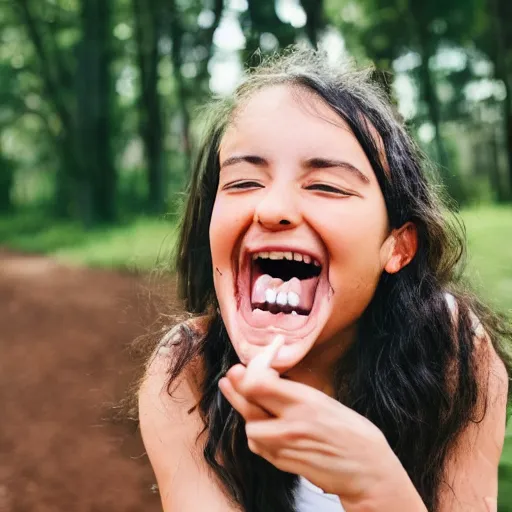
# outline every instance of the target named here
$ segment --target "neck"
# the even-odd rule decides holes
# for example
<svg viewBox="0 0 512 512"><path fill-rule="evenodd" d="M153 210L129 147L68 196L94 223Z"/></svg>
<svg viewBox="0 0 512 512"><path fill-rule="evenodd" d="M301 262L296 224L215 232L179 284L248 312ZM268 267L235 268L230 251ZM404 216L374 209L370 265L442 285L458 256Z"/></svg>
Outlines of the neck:
<svg viewBox="0 0 512 512"><path fill-rule="evenodd" d="M334 398L336 393L334 386L334 375L336 364L343 355L347 348L354 342L356 334L356 327L353 326L346 330L331 339L319 344L315 344L303 360L294 367L285 373L284 376L296 382L299 382L314 388Z"/></svg>

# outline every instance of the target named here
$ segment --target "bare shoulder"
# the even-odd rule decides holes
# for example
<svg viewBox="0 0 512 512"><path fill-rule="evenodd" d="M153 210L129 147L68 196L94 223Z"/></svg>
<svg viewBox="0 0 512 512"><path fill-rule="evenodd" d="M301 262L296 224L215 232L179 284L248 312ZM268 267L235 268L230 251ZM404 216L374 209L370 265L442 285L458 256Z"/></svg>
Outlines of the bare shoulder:
<svg viewBox="0 0 512 512"><path fill-rule="evenodd" d="M157 469L160 465L160 458L152 456L157 454L153 452L160 442L164 444L172 441L172 435L177 436L182 428L190 432L194 426L196 431L201 425L198 413L187 414L189 410L197 403L200 392L197 371L200 364L196 361L189 361L172 386L173 393L169 393L169 371L174 361L178 346L185 341L185 337L202 333L198 328L202 326L203 321L193 319L175 326L164 335L147 362L145 374L139 388L138 398L140 427L145 445L152 464L158 476Z"/></svg>
<svg viewBox="0 0 512 512"><path fill-rule="evenodd" d="M206 332L208 325L208 317L199 317L177 324L165 333L146 363L145 373L139 389L139 411L148 404L140 399L145 397L148 392L154 397L158 389L158 396L168 394L169 371L174 362L180 345L185 342L194 343ZM192 394L191 398L196 397L199 393L201 370L201 362L196 359L187 363L175 384L178 389L189 390Z"/></svg>
<svg viewBox="0 0 512 512"><path fill-rule="evenodd" d="M473 331L474 357L479 394L475 414L477 421L470 422L460 435L447 460L445 486L441 487L440 504L441 512L449 511L490 510L497 506L497 471L505 439L506 417L509 378L506 368L483 325L474 313L470 312ZM455 315L455 324L457 324L457 307L449 307ZM457 305L452 301L452 306Z"/></svg>
<svg viewBox="0 0 512 512"><path fill-rule="evenodd" d="M214 511L224 511L228 512L237 510L229 502L203 458L202 454L205 438L203 431L204 424L197 410L189 412L197 403L200 397L201 364L197 361L190 361L172 386L172 394L168 391L169 368L174 356L174 351L185 335L202 335L207 327L207 320L203 318L174 327L163 339L148 362L145 376L140 386L138 396L140 428L145 448L157 479L163 506L164 512L190 512L203 508Z"/></svg>

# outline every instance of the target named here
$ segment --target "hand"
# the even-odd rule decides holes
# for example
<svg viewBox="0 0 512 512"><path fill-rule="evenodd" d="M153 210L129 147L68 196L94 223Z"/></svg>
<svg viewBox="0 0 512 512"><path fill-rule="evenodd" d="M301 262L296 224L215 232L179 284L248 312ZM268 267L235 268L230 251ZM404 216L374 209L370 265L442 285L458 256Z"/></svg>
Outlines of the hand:
<svg viewBox="0 0 512 512"><path fill-rule="evenodd" d="M367 501L374 489L383 489L383 482L389 482L397 492L396 484L405 478L408 486L412 486L405 471L389 446L382 432L369 420L317 390L306 385L281 378L270 366L284 340L279 335L270 346L251 361L246 368L240 364L233 366L219 383L221 391L234 408L244 417L249 448L281 470L303 476L326 492L338 495L347 509L347 503Z"/></svg>

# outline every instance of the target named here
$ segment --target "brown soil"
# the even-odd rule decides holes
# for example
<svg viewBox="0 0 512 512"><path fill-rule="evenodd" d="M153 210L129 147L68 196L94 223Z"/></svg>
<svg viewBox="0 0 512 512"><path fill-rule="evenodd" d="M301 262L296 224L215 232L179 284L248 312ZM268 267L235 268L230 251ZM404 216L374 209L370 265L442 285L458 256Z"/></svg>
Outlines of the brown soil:
<svg viewBox="0 0 512 512"><path fill-rule="evenodd" d="M20 255L0 249L0 392L1 416L0 439L0 512L51 512L70 511L149 512L161 510L158 497L153 487L155 481L134 422L114 420L115 408L133 380L137 364L127 347L149 322L148 296L143 293L144 280L138 277L97 270L68 268L43 257Z"/></svg>

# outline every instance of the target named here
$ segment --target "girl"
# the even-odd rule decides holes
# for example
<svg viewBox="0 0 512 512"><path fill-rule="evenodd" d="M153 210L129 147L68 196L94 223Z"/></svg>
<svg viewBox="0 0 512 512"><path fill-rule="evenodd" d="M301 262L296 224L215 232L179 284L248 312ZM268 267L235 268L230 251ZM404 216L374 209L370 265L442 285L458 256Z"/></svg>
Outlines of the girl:
<svg viewBox="0 0 512 512"><path fill-rule="evenodd" d="M165 512L220 511L224 512L497 511L497 469L504 441L509 361L498 343L511 332L472 296L455 288L455 267L463 252L463 240L453 226L444 221L433 185L427 179L419 153L382 94L365 73L332 69L320 53L295 50L255 69L230 100L217 104L193 174L179 241L177 264L181 295L194 317L171 330L151 358L139 394L140 424L144 442L157 479Z"/></svg>

